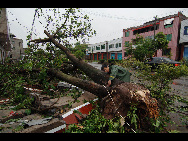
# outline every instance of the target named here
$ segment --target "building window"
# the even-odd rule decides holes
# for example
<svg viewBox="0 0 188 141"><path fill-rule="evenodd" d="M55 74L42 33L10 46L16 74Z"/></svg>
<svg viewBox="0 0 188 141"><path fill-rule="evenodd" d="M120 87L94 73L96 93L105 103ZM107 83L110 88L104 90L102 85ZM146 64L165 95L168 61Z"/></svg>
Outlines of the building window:
<svg viewBox="0 0 188 141"><path fill-rule="evenodd" d="M121 47L121 43L119 43L119 47Z"/></svg>
<svg viewBox="0 0 188 141"><path fill-rule="evenodd" d="M21 42L19 42L19 47L21 47Z"/></svg>
<svg viewBox="0 0 188 141"><path fill-rule="evenodd" d="M109 46L109 50L111 48L114 48L114 44L110 44Z"/></svg>
<svg viewBox="0 0 188 141"><path fill-rule="evenodd" d="M125 37L129 37L129 31L127 32L125 32Z"/></svg>
<svg viewBox="0 0 188 141"><path fill-rule="evenodd" d="M91 47L88 47L88 51L91 51Z"/></svg>
<svg viewBox="0 0 188 141"><path fill-rule="evenodd" d="M118 43L116 43L116 48L118 48Z"/></svg>
<svg viewBox="0 0 188 141"><path fill-rule="evenodd" d="M162 51L162 56L170 55L171 51L171 48L163 50Z"/></svg>
<svg viewBox="0 0 188 141"><path fill-rule="evenodd" d="M105 49L105 44L103 44L102 46L101 44L101 49Z"/></svg>
<svg viewBox="0 0 188 141"><path fill-rule="evenodd" d="M100 47L96 46L96 50L100 50Z"/></svg>
<svg viewBox="0 0 188 141"><path fill-rule="evenodd" d="M184 35L188 35L188 26L185 26L184 29Z"/></svg>
<svg viewBox="0 0 188 141"><path fill-rule="evenodd" d="M172 34L167 34L166 37L167 40L170 41L172 40Z"/></svg>
<svg viewBox="0 0 188 141"><path fill-rule="evenodd" d="M133 31L133 35L147 32L152 31L154 30L154 25L151 25L151 26L140 28L142 29L137 29ZM156 23L155 28L155 30L157 30L159 29L159 23Z"/></svg>

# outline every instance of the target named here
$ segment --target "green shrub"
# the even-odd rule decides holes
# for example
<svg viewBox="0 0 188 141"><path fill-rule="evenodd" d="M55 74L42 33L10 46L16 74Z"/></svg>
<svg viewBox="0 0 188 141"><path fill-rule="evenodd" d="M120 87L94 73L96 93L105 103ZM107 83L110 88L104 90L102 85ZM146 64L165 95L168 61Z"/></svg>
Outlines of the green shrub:
<svg viewBox="0 0 188 141"><path fill-rule="evenodd" d="M163 64L159 65L154 71L155 72L151 72L151 66L148 65L133 58L130 59L121 61L121 62L115 64L128 68L132 70L132 74L141 80L139 84L143 85L150 90L150 94L152 97L157 99L160 113L160 116L156 119L148 119L148 123L150 121L152 126L150 130L152 132L161 132L165 129L167 122L171 122L169 117L166 112L174 112L174 107L173 107L175 100L180 99L178 95L169 95L169 94L171 90L170 84L172 84L173 80L179 78L183 76L188 76L188 66L185 64L178 66L174 67L173 65ZM185 101L180 101L188 104L188 100L183 100ZM133 112L129 112L129 115L133 114ZM135 125L136 121L136 120L132 121ZM138 65L137 69L134 68Z"/></svg>
<svg viewBox="0 0 188 141"><path fill-rule="evenodd" d="M111 63L119 62L121 60L115 59L108 59L108 63L113 64Z"/></svg>
<svg viewBox="0 0 188 141"><path fill-rule="evenodd" d="M99 62L101 64L103 64L105 61L105 59L100 59Z"/></svg>
<svg viewBox="0 0 188 141"><path fill-rule="evenodd" d="M82 123L77 125L75 124L69 125L68 129L65 130L65 133L124 133L125 131L124 127L122 127L120 121L120 117L117 117L113 119L105 119L99 111L99 108L97 104L97 108L93 109L89 114L83 121Z"/></svg>
<svg viewBox="0 0 188 141"><path fill-rule="evenodd" d="M79 60L83 59L85 55L84 52L80 51L82 50L77 50L74 55L79 59L81 59Z"/></svg>

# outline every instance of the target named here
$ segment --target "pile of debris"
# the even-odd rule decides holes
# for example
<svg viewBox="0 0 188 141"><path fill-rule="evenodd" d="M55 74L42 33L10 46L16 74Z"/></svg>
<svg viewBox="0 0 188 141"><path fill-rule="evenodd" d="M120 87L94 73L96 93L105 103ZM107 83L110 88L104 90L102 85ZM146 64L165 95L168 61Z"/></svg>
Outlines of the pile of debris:
<svg viewBox="0 0 188 141"><path fill-rule="evenodd" d="M36 112L36 110L33 114L30 109L24 109L16 110L18 111L13 110L15 106L8 106L8 102L9 100L10 99L6 98L0 100L0 108L1 106L0 113L0 133L14 133L12 132L19 133L55 133L62 132L66 129L65 128L69 126L69 124L78 123L78 120L85 117L93 108L91 104L89 102L85 103L84 102L96 99L97 101L96 96L86 91L82 91L84 90L78 89L83 92L81 96L77 98L77 102L75 102L75 99L70 96L65 96L57 98L53 98L53 99L46 95L42 95L42 90L34 88L31 88L25 87L28 93L29 93L38 97L43 107L50 107L53 103L53 107L46 110L47 114L43 115ZM62 82L60 82L58 86L62 88L62 89L67 87L71 89L77 88L75 86L71 86L70 84ZM79 110L79 112L83 113L83 117L76 113L74 113L75 110ZM59 109L55 108L59 106Z"/></svg>

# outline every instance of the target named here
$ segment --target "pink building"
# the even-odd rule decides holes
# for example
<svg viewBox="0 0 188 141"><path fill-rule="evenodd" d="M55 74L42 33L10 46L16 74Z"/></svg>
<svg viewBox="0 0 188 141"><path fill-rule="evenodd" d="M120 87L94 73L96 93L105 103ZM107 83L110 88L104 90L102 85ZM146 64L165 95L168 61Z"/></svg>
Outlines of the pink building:
<svg viewBox="0 0 188 141"><path fill-rule="evenodd" d="M125 29L123 29L122 49L122 58L124 59L128 58L127 57L125 50L127 43L131 42L131 39L135 39L136 38L136 34L138 34L144 37L145 38L150 38L154 39L154 25L156 21L155 31L155 35L156 34L159 32L163 32L166 36L169 41L168 48L166 51L158 50L155 54L156 57L164 57L170 54L170 51L172 55L171 59L175 60L179 60L180 56L181 49L179 46L180 31L181 21L187 19L187 17L181 13L179 11L178 14L171 15L161 18L160 18L155 21L155 20L147 22L142 25L136 27L132 27Z"/></svg>

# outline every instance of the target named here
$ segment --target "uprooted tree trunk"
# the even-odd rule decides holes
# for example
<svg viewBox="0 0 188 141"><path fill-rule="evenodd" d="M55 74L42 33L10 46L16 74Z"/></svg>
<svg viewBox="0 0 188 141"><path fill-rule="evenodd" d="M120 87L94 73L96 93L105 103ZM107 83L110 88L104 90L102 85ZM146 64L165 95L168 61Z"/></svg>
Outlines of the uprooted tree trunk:
<svg viewBox="0 0 188 141"><path fill-rule="evenodd" d="M150 96L150 92L143 86L126 82L126 83L123 82L117 79L114 79L113 87L109 88L102 85L106 85L108 80L109 80L109 75L102 71L97 69L83 61L78 59L72 54L71 54L70 50L61 44L56 41L54 35L51 35L46 31L43 32L50 38L46 39L38 39L30 41L31 42L39 43L44 42L51 42L57 47L63 51L64 51L67 56L67 58L71 60L74 66L75 66L84 72L87 76L91 78L94 82L80 79L66 74L59 70L56 70L52 68L48 70L48 74L56 77L62 80L72 84L92 93L103 99L102 104L103 109L102 112L105 117L109 119L109 118L113 118L120 115L122 116L126 116L128 111L130 110L130 107L133 103L137 105L137 112L138 116L140 119L140 126L144 128L144 124L148 121L145 121L145 117L152 118L157 118L159 114L158 111L157 100L151 97Z"/></svg>

